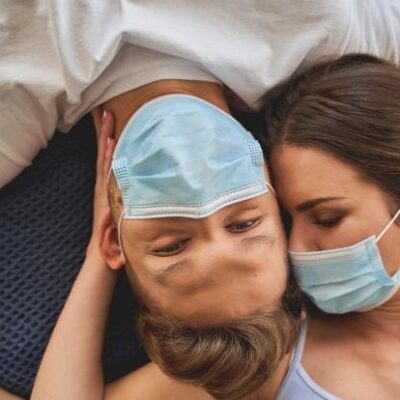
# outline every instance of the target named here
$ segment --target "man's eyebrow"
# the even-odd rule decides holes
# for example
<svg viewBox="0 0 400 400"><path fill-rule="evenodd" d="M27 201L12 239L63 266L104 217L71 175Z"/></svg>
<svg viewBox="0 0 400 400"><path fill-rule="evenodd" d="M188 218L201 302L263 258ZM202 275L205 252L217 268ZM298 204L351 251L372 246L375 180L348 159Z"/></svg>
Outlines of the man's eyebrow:
<svg viewBox="0 0 400 400"><path fill-rule="evenodd" d="M309 210L322 203L338 200L346 199L346 197L320 197L310 200L306 201L300 204L296 207L296 211L303 213Z"/></svg>
<svg viewBox="0 0 400 400"><path fill-rule="evenodd" d="M155 273L154 277L156 281L163 285L166 285L166 281L168 276L172 273L174 273L185 268L188 268L190 264L188 260L186 259L171 264L162 270L162 271Z"/></svg>
<svg viewBox="0 0 400 400"><path fill-rule="evenodd" d="M177 229L172 227L158 227L156 232L154 232L151 228L147 229L147 233L146 231L144 235L142 235L142 239L148 244L152 244L159 239L160 239L166 236L181 235L182 235L182 230Z"/></svg>
<svg viewBox="0 0 400 400"><path fill-rule="evenodd" d="M226 216L223 221L225 225L229 225L231 223L239 216L247 212L258 211L265 214L268 210L264 206L258 205L251 205L253 206L242 207L244 208L235 209Z"/></svg>

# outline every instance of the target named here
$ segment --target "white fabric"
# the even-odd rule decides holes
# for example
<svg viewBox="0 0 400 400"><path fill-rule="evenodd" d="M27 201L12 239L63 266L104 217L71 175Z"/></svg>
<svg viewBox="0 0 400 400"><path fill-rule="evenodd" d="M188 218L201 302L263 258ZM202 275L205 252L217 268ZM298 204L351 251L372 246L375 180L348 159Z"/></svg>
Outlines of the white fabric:
<svg viewBox="0 0 400 400"><path fill-rule="evenodd" d="M304 68L328 55L339 55L352 52L368 52L399 64L400 18L400 2L396 0L204 0L31 0L1 0L0 13L0 187L19 173L47 143L56 128L65 132L89 110L112 97L155 80L166 78L221 81L228 87L250 108L257 109L261 104L263 96L268 90L299 68Z"/></svg>

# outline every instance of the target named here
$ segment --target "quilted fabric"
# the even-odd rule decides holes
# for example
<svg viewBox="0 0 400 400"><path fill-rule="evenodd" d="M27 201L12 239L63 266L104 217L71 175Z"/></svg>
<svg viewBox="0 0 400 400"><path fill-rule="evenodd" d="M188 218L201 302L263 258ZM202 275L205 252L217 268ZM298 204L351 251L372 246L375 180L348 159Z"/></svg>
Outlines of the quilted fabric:
<svg viewBox="0 0 400 400"><path fill-rule="evenodd" d="M0 192L0 386L22 397L28 397L43 352L55 323L83 260L87 243L90 236L92 213L92 197L95 175L96 142L91 120L87 116L68 134L57 133L47 148L43 150L25 172ZM134 337L134 304L125 275L121 274L113 302L107 333L104 354L104 367L106 379L112 380L145 363L148 359Z"/></svg>

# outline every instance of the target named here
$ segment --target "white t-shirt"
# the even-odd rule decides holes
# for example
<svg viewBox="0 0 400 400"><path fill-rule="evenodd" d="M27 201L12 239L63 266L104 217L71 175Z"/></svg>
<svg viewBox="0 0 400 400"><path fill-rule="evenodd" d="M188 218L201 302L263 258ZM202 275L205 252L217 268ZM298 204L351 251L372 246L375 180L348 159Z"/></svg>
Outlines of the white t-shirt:
<svg viewBox="0 0 400 400"><path fill-rule="evenodd" d="M220 81L228 87L250 108L257 109L267 91L298 69L307 67L325 56L357 52L367 52L400 64L400 1L396 0L128 0L1 0L0 13L0 188L29 164L39 150L46 145L56 129L66 131L93 107L119 94L159 79L184 79Z"/></svg>

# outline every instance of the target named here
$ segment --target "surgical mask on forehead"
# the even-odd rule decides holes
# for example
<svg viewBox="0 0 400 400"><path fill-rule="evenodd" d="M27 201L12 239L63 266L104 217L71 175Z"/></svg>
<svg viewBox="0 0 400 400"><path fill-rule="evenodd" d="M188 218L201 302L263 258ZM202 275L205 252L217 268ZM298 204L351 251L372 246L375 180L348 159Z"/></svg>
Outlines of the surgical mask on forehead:
<svg viewBox="0 0 400 400"><path fill-rule="evenodd" d="M204 218L226 206L259 196L267 192L269 185L264 174L264 162L262 150L258 142L231 116L214 106L198 98L186 95L166 95L149 102L135 113L128 123L121 136L113 156L112 169L122 196L124 209L119 224L119 235L123 219L138 219L170 217Z"/></svg>
<svg viewBox="0 0 400 400"><path fill-rule="evenodd" d="M394 223L400 214L400 209L394 216L378 236L372 236L351 246L331 250L311 252L289 252L294 275L300 287L317 307L328 313L342 314L353 311L365 311L378 306L390 299L396 292L400 285L400 269L393 276L389 276L385 269L377 243Z"/></svg>

